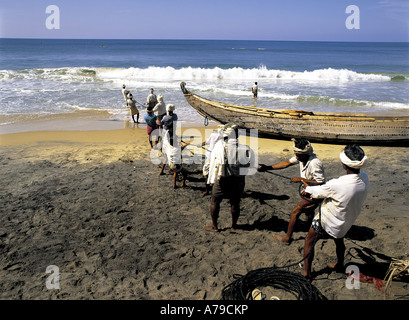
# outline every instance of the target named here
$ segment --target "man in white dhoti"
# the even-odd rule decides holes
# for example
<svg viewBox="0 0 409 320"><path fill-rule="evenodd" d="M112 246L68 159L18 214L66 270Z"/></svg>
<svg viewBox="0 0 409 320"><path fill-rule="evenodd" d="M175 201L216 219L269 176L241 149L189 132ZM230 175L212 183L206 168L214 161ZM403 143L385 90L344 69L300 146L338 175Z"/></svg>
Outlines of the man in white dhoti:
<svg viewBox="0 0 409 320"><path fill-rule="evenodd" d="M205 156L205 161L203 167L203 175L205 179L205 191L200 195L203 197L208 194L210 193L210 185L207 183L208 173L209 175L210 158L212 151L214 148L217 142L223 138L223 126L220 127L222 128L219 128L213 131L208 138L199 145L197 146L201 147L208 146L206 149Z"/></svg>
<svg viewBox="0 0 409 320"><path fill-rule="evenodd" d="M181 140L177 137L173 135L168 131L164 131L162 151L163 155L163 161L160 173L160 175L164 175L164 169L167 163L171 172L173 173L173 189L177 188L176 183L180 173L182 176L181 188L186 187L186 180L188 172L183 166L182 161L182 152L184 148L189 144L187 143L181 144Z"/></svg>
<svg viewBox="0 0 409 320"><path fill-rule="evenodd" d="M305 240L304 251L304 256L306 256L304 268L304 275L308 280L312 280L311 271L311 266L314 254L314 245L319 238L328 237L335 239L337 262L329 266L340 272L344 272L344 259L345 247L343 239L357 218L368 193L369 185L369 180L367 174L359 171L367 159L363 150L357 145L347 145L339 156L343 167L346 171L346 175L333 179L322 185L318 186L307 186L304 192L314 199L323 199L319 212L314 218L310 229Z"/></svg>
<svg viewBox="0 0 409 320"><path fill-rule="evenodd" d="M212 221L212 225L207 225L203 228L208 231L219 232L218 221L220 206L223 199L229 199L231 207L231 216L232 220L231 229L234 230L237 228L237 222L240 215L240 203L245 184L245 176L248 172L246 169L250 168L253 164L255 158L253 150L247 146L239 143L238 134L238 126L232 123L226 125L223 134L223 139L218 140L213 149L210 158L207 184L212 185L212 195L210 209L210 213Z"/></svg>
<svg viewBox="0 0 409 320"><path fill-rule="evenodd" d="M136 102L133 98L133 96L130 92L128 95L128 99L126 103L129 108L130 108L130 112L132 119L134 122L135 123L139 123L139 111L137 107L136 106ZM135 118L135 114L136 116L136 121Z"/></svg>

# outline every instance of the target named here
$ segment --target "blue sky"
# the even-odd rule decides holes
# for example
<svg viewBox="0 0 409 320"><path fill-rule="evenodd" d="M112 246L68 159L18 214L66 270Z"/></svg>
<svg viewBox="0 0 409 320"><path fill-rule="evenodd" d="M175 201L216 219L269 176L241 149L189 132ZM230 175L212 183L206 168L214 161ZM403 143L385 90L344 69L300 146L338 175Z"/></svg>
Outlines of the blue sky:
<svg viewBox="0 0 409 320"><path fill-rule="evenodd" d="M16 0L10 1L2 0L0 7L0 37L15 38L76 38L115 39L201 39L323 41L409 41L409 0L286 0L160 0L151 1L127 0L116 1L94 0ZM46 19L51 15L46 13L46 9L50 4L59 7L60 29L46 29ZM350 14L345 12L349 4L359 7L359 29L348 29L345 23Z"/></svg>

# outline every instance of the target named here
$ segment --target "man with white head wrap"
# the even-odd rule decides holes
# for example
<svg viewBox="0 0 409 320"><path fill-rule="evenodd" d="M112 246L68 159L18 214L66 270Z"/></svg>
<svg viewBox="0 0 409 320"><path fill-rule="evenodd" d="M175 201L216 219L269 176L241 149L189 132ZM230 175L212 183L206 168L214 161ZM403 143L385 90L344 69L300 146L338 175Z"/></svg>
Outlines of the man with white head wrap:
<svg viewBox="0 0 409 320"><path fill-rule="evenodd" d="M167 114L161 119L159 120L159 116L158 119L160 122L163 127L164 131L168 130L170 133L172 135L174 127L174 122L178 120L178 117L176 113L174 113L175 109L175 107L173 104L170 104L166 105L166 110Z"/></svg>
<svg viewBox="0 0 409 320"><path fill-rule="evenodd" d="M336 246L337 263L330 266L337 271L344 272L344 257L345 247L343 239L359 215L364 202L368 193L369 185L368 175L360 170L367 160L365 153L358 145L349 145L344 148L340 155L341 162L343 167L346 171L346 175L331 180L320 186L307 186L305 192L315 199L323 199L319 214L316 215L306 238L304 248L304 256L310 253L305 261L305 268L304 275L311 280L311 265L313 258L313 249L316 239L329 236L334 239Z"/></svg>
<svg viewBox="0 0 409 320"><path fill-rule="evenodd" d="M271 166L260 165L259 170L261 172L269 170L274 170L283 169L298 164L300 165L300 176L291 178L291 182L295 183L302 182L308 184L319 185L325 183L325 176L324 167L321 161L316 156L313 151L313 148L308 140L304 139L291 139L294 142L293 149L295 156L286 161L281 162ZM320 201L305 198L307 197L301 197L298 204L292 210L286 234L282 236L274 233L273 238L286 244L290 243L295 226L299 216L303 213L307 215L309 223L312 221L314 215L314 211L319 205Z"/></svg>

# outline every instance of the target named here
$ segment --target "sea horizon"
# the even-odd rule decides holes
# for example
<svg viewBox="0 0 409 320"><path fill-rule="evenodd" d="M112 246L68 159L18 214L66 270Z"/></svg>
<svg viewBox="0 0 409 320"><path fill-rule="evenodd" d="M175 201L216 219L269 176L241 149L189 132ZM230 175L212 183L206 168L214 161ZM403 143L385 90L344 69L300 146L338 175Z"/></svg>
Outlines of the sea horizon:
<svg viewBox="0 0 409 320"><path fill-rule="evenodd" d="M37 37L33 38L0 37L0 40L4 39L11 40L58 40L92 40L123 41L140 41L138 40L147 41L164 41L162 40L171 41L242 41L265 42L300 42L337 43L398 43L409 44L409 40L407 41L358 41L348 40L349 41L334 40L287 40L247 39L213 39L209 38L204 39L196 38L45 38Z"/></svg>

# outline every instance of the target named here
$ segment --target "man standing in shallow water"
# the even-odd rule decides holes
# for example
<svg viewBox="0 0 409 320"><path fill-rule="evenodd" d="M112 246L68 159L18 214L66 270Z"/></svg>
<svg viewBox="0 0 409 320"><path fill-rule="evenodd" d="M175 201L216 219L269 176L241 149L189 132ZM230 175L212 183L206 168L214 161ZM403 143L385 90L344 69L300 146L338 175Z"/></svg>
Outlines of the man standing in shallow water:
<svg viewBox="0 0 409 320"><path fill-rule="evenodd" d="M136 106L136 102L133 98L133 96L130 92L128 95L127 105L130 109L131 116L134 123L139 123L139 111ZM136 116L136 121L135 118L135 114Z"/></svg>
<svg viewBox="0 0 409 320"><path fill-rule="evenodd" d="M154 108L157 103L157 97L154 93L154 89L152 87L150 90L150 94L148 95L147 100L145 104L153 108Z"/></svg>
<svg viewBox="0 0 409 320"><path fill-rule="evenodd" d="M258 96L258 84L256 81L252 88L253 98L257 98Z"/></svg>

